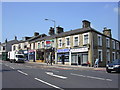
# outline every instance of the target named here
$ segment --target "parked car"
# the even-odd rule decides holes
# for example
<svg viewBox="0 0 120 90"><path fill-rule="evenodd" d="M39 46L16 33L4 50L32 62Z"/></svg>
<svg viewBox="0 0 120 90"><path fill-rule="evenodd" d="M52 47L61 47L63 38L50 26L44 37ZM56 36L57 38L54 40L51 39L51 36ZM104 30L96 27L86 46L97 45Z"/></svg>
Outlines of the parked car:
<svg viewBox="0 0 120 90"><path fill-rule="evenodd" d="M113 71L120 72L120 59L116 59L106 65L106 70L108 73L112 73L110 72Z"/></svg>

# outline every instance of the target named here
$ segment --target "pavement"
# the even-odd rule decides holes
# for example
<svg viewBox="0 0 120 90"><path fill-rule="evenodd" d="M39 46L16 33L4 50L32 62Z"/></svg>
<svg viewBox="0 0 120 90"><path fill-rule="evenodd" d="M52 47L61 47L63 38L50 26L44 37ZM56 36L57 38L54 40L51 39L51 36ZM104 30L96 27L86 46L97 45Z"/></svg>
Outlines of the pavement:
<svg viewBox="0 0 120 90"><path fill-rule="evenodd" d="M55 67L60 68L64 68L69 69L67 68L72 69L82 69L80 68L89 70L102 71L106 71L106 67L98 67L98 68L86 66L76 65L68 65L58 64L54 64L50 65L49 63L47 66L47 63L41 62L36 62L30 61L26 61L26 63L36 64L41 65L48 67Z"/></svg>

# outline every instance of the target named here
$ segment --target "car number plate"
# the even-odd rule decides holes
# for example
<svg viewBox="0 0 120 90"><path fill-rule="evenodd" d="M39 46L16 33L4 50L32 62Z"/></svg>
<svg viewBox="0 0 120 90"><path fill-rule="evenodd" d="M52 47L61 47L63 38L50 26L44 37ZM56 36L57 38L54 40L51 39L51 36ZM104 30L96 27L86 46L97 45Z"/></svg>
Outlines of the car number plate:
<svg viewBox="0 0 120 90"><path fill-rule="evenodd" d="M113 69L113 67L108 67L108 69Z"/></svg>

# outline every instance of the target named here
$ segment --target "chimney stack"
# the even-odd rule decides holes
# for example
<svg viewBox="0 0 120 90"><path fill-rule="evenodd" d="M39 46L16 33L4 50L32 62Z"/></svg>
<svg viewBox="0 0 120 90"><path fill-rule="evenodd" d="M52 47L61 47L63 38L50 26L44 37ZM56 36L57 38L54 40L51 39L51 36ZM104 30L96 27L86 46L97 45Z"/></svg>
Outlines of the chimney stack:
<svg viewBox="0 0 120 90"><path fill-rule="evenodd" d="M111 37L112 37L111 30L112 29L106 29L108 28L104 27L103 34L108 36Z"/></svg>
<svg viewBox="0 0 120 90"><path fill-rule="evenodd" d="M55 32L54 28L50 27L49 31L49 35L54 35L55 33Z"/></svg>
<svg viewBox="0 0 120 90"><path fill-rule="evenodd" d="M83 26L81 27L86 28L90 27L90 22L86 20L81 21L83 22Z"/></svg>
<svg viewBox="0 0 120 90"><path fill-rule="evenodd" d="M15 40L17 40L17 36L15 36Z"/></svg>
<svg viewBox="0 0 120 90"><path fill-rule="evenodd" d="M59 34L65 31L64 30L62 27L58 26L57 28L56 26L56 34Z"/></svg>
<svg viewBox="0 0 120 90"><path fill-rule="evenodd" d="M34 32L34 36L38 36L40 34L38 32Z"/></svg>
<svg viewBox="0 0 120 90"><path fill-rule="evenodd" d="M5 43L7 43L7 39L6 37Z"/></svg>

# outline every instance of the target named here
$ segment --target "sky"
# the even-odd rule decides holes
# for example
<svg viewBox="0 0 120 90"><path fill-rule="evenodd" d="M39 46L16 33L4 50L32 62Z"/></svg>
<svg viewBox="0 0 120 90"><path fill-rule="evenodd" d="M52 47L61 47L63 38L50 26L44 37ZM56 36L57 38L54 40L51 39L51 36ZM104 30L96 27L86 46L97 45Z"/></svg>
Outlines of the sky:
<svg viewBox="0 0 120 90"><path fill-rule="evenodd" d="M13 40L15 35L16 36L17 36L19 40L26 36L33 36L34 34L34 32L38 32L41 34L45 33L46 34L48 35L48 32L50 27L54 27L54 23L50 21L45 21L46 18L51 19L56 21L56 26L60 26L64 28L64 31L74 30L75 29L82 28L82 22L83 20L87 20L91 22L91 27L95 29L100 32L102 32L104 27L106 27L112 30L112 34L113 38L118 39L118 13L120 13L118 9L118 2L3 2L2 5L2 42L4 42L6 38L9 40Z"/></svg>

